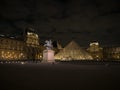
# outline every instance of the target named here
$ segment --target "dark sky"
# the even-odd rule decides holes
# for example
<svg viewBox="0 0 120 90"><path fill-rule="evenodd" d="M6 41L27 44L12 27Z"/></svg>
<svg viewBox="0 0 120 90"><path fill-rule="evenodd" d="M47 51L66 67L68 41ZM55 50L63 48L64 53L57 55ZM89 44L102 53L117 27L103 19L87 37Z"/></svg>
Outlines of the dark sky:
<svg viewBox="0 0 120 90"><path fill-rule="evenodd" d="M19 35L24 29L25 28L29 26L35 28L35 29L38 33L41 41L48 39L57 40L61 42L64 45L69 42L69 41L74 40L79 43L80 46L88 46L89 42L94 41L99 41L101 45L120 45L120 0L0 0L0 33L2 34L6 34Z"/></svg>

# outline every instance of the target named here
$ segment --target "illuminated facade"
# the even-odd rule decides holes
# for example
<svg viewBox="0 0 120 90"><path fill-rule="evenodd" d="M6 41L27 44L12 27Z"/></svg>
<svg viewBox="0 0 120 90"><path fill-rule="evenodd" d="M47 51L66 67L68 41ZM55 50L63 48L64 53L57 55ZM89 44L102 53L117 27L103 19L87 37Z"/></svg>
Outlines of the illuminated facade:
<svg viewBox="0 0 120 90"><path fill-rule="evenodd" d="M14 38L9 39L11 38L0 37L0 59L3 60L15 60L13 59L18 60L22 60L20 59L24 60L22 59L27 59L27 57L26 53L24 49L25 49L25 43L21 41L13 39Z"/></svg>
<svg viewBox="0 0 120 90"><path fill-rule="evenodd" d="M104 59L107 60L114 60L112 59L116 60L120 60L120 47L104 47L103 50Z"/></svg>
<svg viewBox="0 0 120 90"><path fill-rule="evenodd" d="M34 32L30 31L27 31L25 34L24 40L20 40L16 38L12 37L12 38L5 37L4 35L1 35L0 40L0 60L24 60L28 59L35 60L41 60L42 56L42 51L43 47L40 45L39 44L39 39L38 35Z"/></svg>
<svg viewBox="0 0 120 90"><path fill-rule="evenodd" d="M27 57L27 58L32 60L37 59L42 59L42 52L43 48L39 43L39 39L38 34L35 33L34 29L30 28L29 28L25 34L25 39L26 47L27 51L26 49Z"/></svg>
<svg viewBox="0 0 120 90"><path fill-rule="evenodd" d="M39 38L37 34L32 32L29 32L28 30L26 37L26 42L27 46L31 46L34 47L39 46Z"/></svg>
<svg viewBox="0 0 120 90"><path fill-rule="evenodd" d="M103 51L102 53L103 49L103 48L100 47L98 42L92 42L94 43L90 43L90 46L87 50L91 55L93 58L93 59L98 60L102 60L103 58Z"/></svg>

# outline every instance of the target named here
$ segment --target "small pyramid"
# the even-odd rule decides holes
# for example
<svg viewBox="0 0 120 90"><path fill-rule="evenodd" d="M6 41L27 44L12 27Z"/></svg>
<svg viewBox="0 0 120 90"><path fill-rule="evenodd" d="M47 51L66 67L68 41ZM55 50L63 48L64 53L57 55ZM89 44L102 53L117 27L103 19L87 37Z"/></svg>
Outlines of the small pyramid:
<svg viewBox="0 0 120 90"><path fill-rule="evenodd" d="M91 55L89 55L86 51L81 48L80 47L75 41L71 41L67 46L66 45L64 49L63 47L63 51L62 49L58 54L55 55L55 59L58 60L89 60L93 59Z"/></svg>

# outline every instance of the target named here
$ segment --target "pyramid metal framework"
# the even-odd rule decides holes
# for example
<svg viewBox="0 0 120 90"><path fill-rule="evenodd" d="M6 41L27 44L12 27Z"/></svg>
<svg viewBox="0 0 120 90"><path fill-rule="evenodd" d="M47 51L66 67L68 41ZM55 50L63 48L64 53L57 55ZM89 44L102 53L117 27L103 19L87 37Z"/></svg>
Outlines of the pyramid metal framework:
<svg viewBox="0 0 120 90"><path fill-rule="evenodd" d="M75 41L71 41L70 43L57 54L55 56L56 61L57 60L61 60L65 61L70 60L93 60L92 56L90 55L88 55L90 54L86 52L86 51L79 47L79 46Z"/></svg>

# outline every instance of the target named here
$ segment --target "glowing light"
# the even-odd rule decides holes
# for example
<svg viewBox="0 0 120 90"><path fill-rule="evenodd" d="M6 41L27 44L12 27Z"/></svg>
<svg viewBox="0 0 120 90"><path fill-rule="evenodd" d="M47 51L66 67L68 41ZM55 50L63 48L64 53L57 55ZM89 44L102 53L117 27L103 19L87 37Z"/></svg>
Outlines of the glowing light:
<svg viewBox="0 0 120 90"><path fill-rule="evenodd" d="M97 46L100 44L97 42L92 42L94 43L90 43L90 46L96 45Z"/></svg>
<svg viewBox="0 0 120 90"><path fill-rule="evenodd" d="M26 64L23 62L21 62L21 64Z"/></svg>

